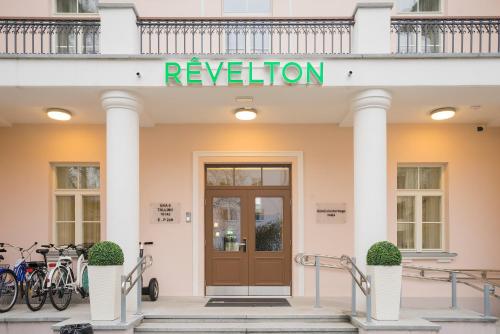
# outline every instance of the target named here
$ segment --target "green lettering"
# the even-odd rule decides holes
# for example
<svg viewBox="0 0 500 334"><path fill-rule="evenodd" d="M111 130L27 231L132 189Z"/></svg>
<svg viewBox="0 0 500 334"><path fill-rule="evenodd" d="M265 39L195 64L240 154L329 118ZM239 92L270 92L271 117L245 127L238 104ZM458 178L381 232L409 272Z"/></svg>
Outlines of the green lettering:
<svg viewBox="0 0 500 334"><path fill-rule="evenodd" d="M319 72L316 71L314 67L311 63L307 62L307 83L310 84L312 83L311 78L311 74L315 77L318 83L318 84L322 85L323 83L324 76L323 67L323 62L320 62L319 67Z"/></svg>
<svg viewBox="0 0 500 334"><path fill-rule="evenodd" d="M258 84L262 85L264 84L264 80L262 79L254 79L253 76L253 62L250 61L249 64L249 83L252 84Z"/></svg>
<svg viewBox="0 0 500 334"><path fill-rule="evenodd" d="M181 69L180 64L176 62L167 62L166 65L166 82L168 85L170 77L171 78L173 78L176 83L181 84L182 84L178 76L180 75ZM170 68L173 67L175 67L175 72L170 72Z"/></svg>
<svg viewBox="0 0 500 334"><path fill-rule="evenodd" d="M201 74L201 68L192 68L196 66L202 67L201 66L201 62L196 58L192 58L192 60L188 62L187 63L186 71L187 73L187 83L190 84L202 84L202 82L201 78L193 78L193 76L200 76Z"/></svg>
<svg viewBox="0 0 500 334"><path fill-rule="evenodd" d="M270 85L273 85L274 83L274 69L275 67L279 67L280 63L281 62L273 61L266 62L268 61L264 62L264 66L269 66L270 78Z"/></svg>
<svg viewBox="0 0 500 334"><path fill-rule="evenodd" d="M302 68L299 63L294 62L290 62L286 64L285 65L282 70L282 76L285 81L286 82L292 84L297 83L302 77ZM287 71L289 67L293 67L296 68L297 72L297 76L294 78L293 79L288 76Z"/></svg>
<svg viewBox="0 0 500 334"><path fill-rule="evenodd" d="M213 72L208 62L205 62L206 67L210 77L211 78L214 85L216 85L217 80L219 75L221 71L223 66L223 62L220 62L217 69L215 75Z"/></svg>
<svg viewBox="0 0 500 334"><path fill-rule="evenodd" d="M231 84L243 84L243 80L241 79L234 79L233 76L234 75L240 74L241 76L242 69L241 71L242 62L240 61L232 61L228 62L228 83ZM240 66L240 68L238 69L234 69L233 66Z"/></svg>

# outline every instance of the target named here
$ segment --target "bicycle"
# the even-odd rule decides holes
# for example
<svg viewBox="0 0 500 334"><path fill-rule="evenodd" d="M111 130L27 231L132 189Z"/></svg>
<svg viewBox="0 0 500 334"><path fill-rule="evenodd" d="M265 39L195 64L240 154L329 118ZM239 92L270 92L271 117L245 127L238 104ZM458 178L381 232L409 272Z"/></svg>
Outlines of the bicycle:
<svg viewBox="0 0 500 334"><path fill-rule="evenodd" d="M52 304L57 310L62 311L68 307L74 291L79 293L83 299L89 296L88 273L88 264L87 260L89 247L84 247L84 245L74 246L76 245L69 245L64 248L55 248L60 252L60 256L54 268L50 271L48 279L49 285L48 292ZM78 256L76 271L76 278L72 268L72 257L64 255L64 252L71 249L74 249Z"/></svg>
<svg viewBox="0 0 500 334"><path fill-rule="evenodd" d="M42 308L46 301L47 294L48 288L46 282L47 277L48 273L48 266L47 255L54 246L52 243L48 245L42 245L43 248L36 250L36 253L41 254L43 257L45 265L37 268L30 274L26 282L25 294L24 294L27 307L32 311L37 311Z"/></svg>
<svg viewBox="0 0 500 334"><path fill-rule="evenodd" d="M7 243L0 243L1 252L6 252L5 246L17 249L20 252L21 256L16 262L12 271L8 265L0 269L0 314L9 311L16 303L20 291L22 296L24 296L24 288L29 271L31 271L45 264L35 261L26 261L26 257L31 257L32 249L39 243L35 242L30 247L26 249ZM0 260L4 259L3 255Z"/></svg>

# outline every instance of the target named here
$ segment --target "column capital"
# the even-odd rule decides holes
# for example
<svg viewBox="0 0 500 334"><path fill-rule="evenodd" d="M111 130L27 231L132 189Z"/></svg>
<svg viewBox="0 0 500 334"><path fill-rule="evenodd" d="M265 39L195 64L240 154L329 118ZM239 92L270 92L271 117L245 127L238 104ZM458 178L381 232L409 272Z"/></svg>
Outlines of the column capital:
<svg viewBox="0 0 500 334"><path fill-rule="evenodd" d="M138 98L134 95L128 92L124 91L117 90L108 91L104 92L101 96L101 102L102 106L106 111L112 108L116 108L125 109L133 111L140 112L141 110L141 105Z"/></svg>
<svg viewBox="0 0 500 334"><path fill-rule="evenodd" d="M357 111L369 108L378 108L386 110L390 109L392 99L391 94L385 90L381 89L369 89L361 92L354 97L352 104L353 110Z"/></svg>

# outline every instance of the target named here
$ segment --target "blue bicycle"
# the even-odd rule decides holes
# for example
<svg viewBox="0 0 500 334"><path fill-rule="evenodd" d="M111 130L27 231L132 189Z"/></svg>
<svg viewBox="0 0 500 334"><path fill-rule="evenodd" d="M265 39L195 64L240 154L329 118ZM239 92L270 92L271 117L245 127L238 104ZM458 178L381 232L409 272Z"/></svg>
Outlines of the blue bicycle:
<svg viewBox="0 0 500 334"><path fill-rule="evenodd" d="M2 253L6 252L5 247L9 247L17 249L21 253L21 258L17 260L12 271L8 265L3 265L0 269L0 313L7 312L13 307L17 300L20 291L22 297L24 294L24 289L27 279L27 272L43 264L38 262L27 262L25 258L30 257L32 250L37 244L36 242L26 249L6 243L0 243L0 252ZM0 255L0 261L5 259L2 255Z"/></svg>

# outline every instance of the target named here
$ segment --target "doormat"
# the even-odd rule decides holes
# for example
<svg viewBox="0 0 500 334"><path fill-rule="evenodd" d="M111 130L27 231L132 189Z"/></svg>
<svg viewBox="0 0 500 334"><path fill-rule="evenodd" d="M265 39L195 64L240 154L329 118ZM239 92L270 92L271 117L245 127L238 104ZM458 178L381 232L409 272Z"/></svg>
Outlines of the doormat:
<svg viewBox="0 0 500 334"><path fill-rule="evenodd" d="M289 307L291 306L286 298L210 298L205 307Z"/></svg>

